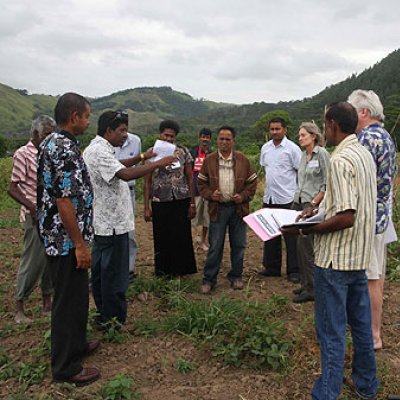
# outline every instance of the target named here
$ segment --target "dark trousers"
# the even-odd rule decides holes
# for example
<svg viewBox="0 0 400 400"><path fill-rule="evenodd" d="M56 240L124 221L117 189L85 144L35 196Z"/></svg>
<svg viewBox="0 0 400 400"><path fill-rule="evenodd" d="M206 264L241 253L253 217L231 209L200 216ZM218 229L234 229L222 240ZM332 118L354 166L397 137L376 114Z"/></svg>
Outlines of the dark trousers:
<svg viewBox="0 0 400 400"><path fill-rule="evenodd" d="M297 236L297 258L299 270L301 281L302 290L309 295L314 296L314 251L313 236L314 235L310 234L305 236ZM311 206L311 204L307 202L308 203L294 203L292 207L294 210L301 211Z"/></svg>
<svg viewBox="0 0 400 400"><path fill-rule="evenodd" d="M88 273L86 269L76 269L77 265L74 248L65 256L48 256L49 268L52 274L52 278L54 286L54 295L52 307L51 324L51 361L53 380L68 378L80 372L82 368L81 359L86 347L86 334L88 315L88 307L89 303L88 294Z"/></svg>
<svg viewBox="0 0 400 400"><path fill-rule="evenodd" d="M100 318L100 322L104 323L116 317L120 323L124 323L127 315L127 304L125 294L128 287L129 279L129 235L127 233L119 235L105 236L95 235L92 253L92 292Z"/></svg>
<svg viewBox="0 0 400 400"><path fill-rule="evenodd" d="M263 264L265 269L278 276L281 274L282 254L282 248L281 235L275 238L265 242L264 243ZM287 266L287 274L298 273L297 256L296 243L298 239L294 236L285 236L284 239L286 243L286 248L287 256L286 254ZM293 203L281 204L268 204L264 203L263 208L273 208L290 209L292 204Z"/></svg>

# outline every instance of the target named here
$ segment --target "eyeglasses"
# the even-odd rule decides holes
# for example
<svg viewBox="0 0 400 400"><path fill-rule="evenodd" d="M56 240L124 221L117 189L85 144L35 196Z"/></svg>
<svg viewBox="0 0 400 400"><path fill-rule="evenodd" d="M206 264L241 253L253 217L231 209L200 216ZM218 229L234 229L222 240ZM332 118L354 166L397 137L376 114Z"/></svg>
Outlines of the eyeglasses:
<svg viewBox="0 0 400 400"><path fill-rule="evenodd" d="M128 113L124 111L116 111L116 114L110 122L110 123L115 122L113 121L120 119L118 120L128 121Z"/></svg>

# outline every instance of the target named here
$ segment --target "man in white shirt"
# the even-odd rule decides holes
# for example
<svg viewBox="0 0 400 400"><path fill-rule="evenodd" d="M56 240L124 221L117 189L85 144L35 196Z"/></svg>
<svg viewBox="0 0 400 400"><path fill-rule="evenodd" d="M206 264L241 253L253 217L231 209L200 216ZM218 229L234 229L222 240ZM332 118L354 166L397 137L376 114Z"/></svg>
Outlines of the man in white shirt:
<svg viewBox="0 0 400 400"><path fill-rule="evenodd" d="M118 160L122 160L135 157L138 159L137 163L141 161L145 156L141 152L141 139L137 135L127 132L127 138L123 144L119 147L115 147L115 155ZM137 252L137 244L135 238L135 230L129 232L129 280L132 281L134 276L136 256ZM128 182L129 187L131 199L134 217L135 217L136 206L135 195L135 179Z"/></svg>
<svg viewBox="0 0 400 400"><path fill-rule="evenodd" d="M129 262L129 256L128 233L134 230L134 220L128 182L152 172L156 169L170 165L176 159L172 156L163 158L161 160L132 168L137 161L135 157L119 161L115 157L114 146L121 146L127 138L128 114L120 111L106 111L99 117L98 126L98 134L84 151L83 156L89 172L94 194L93 205L93 226L95 235L92 253L92 291L98 314L96 321L98 325L107 329L111 320L116 319L121 325L125 322L127 314L127 305L125 294L128 286Z"/></svg>
<svg viewBox="0 0 400 400"><path fill-rule="evenodd" d="M260 163L265 169L265 175L266 183L263 204L264 208L279 208L290 209L292 204L297 185L297 172L301 157L301 150L297 145L286 137L287 129L287 122L282 118L278 117L269 120L269 131L271 140L264 144L261 150ZM264 243L263 265L265 269L259 273L262 277L281 276L282 245L280 236ZM300 282L296 254L296 239L288 236L284 238L286 243L287 263L287 270L288 280L295 283Z"/></svg>

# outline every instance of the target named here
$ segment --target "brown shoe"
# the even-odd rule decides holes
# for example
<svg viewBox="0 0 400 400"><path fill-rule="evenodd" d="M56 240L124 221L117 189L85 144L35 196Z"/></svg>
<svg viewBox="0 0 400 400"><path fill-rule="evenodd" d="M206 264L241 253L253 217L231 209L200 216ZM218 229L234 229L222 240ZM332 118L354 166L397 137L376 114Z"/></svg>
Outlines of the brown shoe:
<svg viewBox="0 0 400 400"><path fill-rule="evenodd" d="M210 284L206 283L205 283L201 285L201 291L200 289L201 294L206 295L210 294L212 290L212 286Z"/></svg>
<svg viewBox="0 0 400 400"><path fill-rule="evenodd" d="M91 340L86 343L85 351L84 352L84 356L87 356L93 353L100 345L100 341L98 340Z"/></svg>
<svg viewBox="0 0 400 400"><path fill-rule="evenodd" d="M93 368L84 368L77 374L69 378L63 379L55 379L54 381L59 383L64 382L75 384L77 386L84 386L89 384L97 380L100 376L100 372L97 368L91 367Z"/></svg>
<svg viewBox="0 0 400 400"><path fill-rule="evenodd" d="M235 290L242 290L244 288L244 284L242 279L240 278L238 279L237 279L231 282L231 287Z"/></svg>

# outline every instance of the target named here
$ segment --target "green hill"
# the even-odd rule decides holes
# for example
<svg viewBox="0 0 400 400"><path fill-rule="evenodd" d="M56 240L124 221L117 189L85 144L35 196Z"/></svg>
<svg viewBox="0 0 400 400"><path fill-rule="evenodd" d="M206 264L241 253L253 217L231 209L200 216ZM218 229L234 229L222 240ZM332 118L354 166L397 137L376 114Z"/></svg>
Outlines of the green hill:
<svg viewBox="0 0 400 400"><path fill-rule="evenodd" d="M194 129L207 122L209 126L216 127L223 122L228 122L242 131L251 131L254 124L263 114L276 110L285 110L290 114L296 129L300 122L306 120L312 120L321 121L325 105L337 101L346 100L349 94L356 89L372 89L379 95L385 108L386 120L386 128L392 128L400 111L400 49L398 49L373 66L365 70L358 75L354 74L342 82L329 86L315 96L301 100L286 102L270 103L260 102L244 105L222 110L216 110L197 118L185 122L192 124ZM398 138L400 133L397 127L396 132Z"/></svg>
<svg viewBox="0 0 400 400"><path fill-rule="evenodd" d="M106 109L124 109L130 113L130 130L141 134L154 133L161 119L171 118L179 121L183 132L197 133L201 127L206 126L215 129L222 124L227 123L235 127L250 141L254 141L254 124L264 113L275 110L283 110L289 113L293 122L291 133L294 135L300 122L306 120L321 121L325 105L334 101L345 100L354 89L371 89L377 92L383 102L387 118L385 124L390 131L393 127L400 112L400 48L358 75L354 74L342 82L329 86L315 96L296 101L272 103L259 102L240 106L224 103L220 103L199 99L195 99L188 94L176 91L169 87L144 87L120 91L104 97L91 99L92 107L92 124L87 136L94 135L97 117ZM32 118L41 113L52 114L57 97L42 95L30 95L24 90L19 90L0 84L0 133L14 141L19 138L26 138ZM400 138L400 126L393 131L398 143Z"/></svg>
<svg viewBox="0 0 400 400"><path fill-rule="evenodd" d="M52 96L42 95L28 95L25 90L17 90L2 84L0 84L0 133L10 136L19 133L29 131L30 125L33 117L44 113L52 115L54 107L56 102L56 98Z"/></svg>

